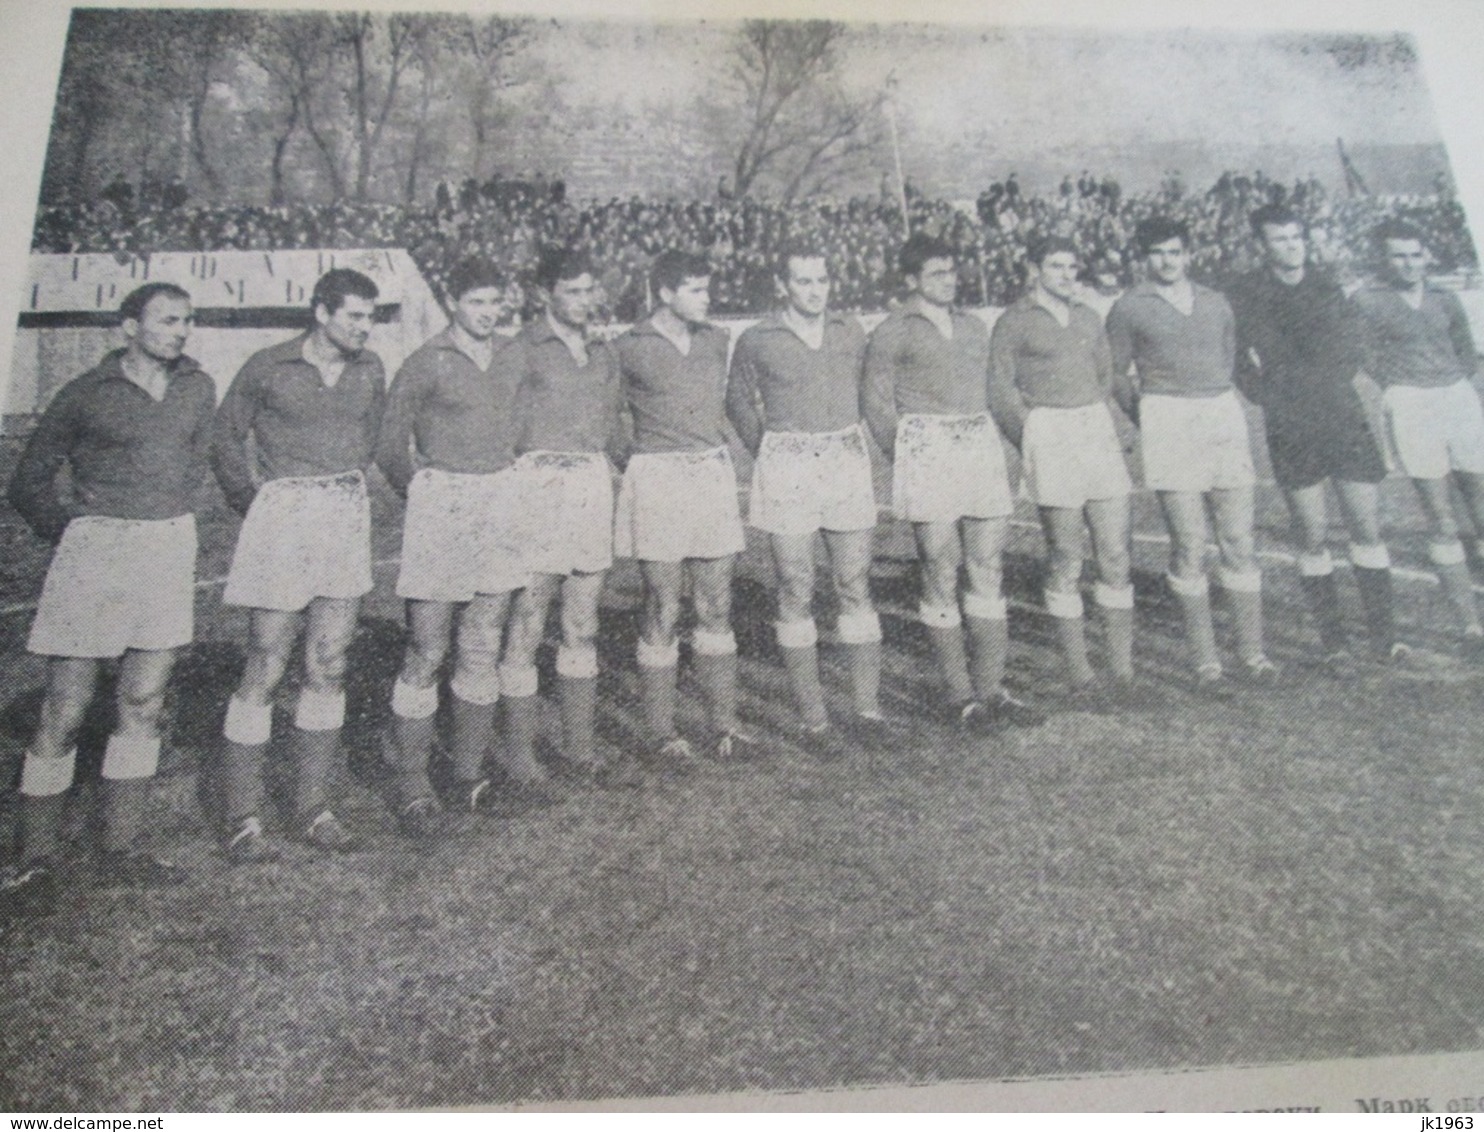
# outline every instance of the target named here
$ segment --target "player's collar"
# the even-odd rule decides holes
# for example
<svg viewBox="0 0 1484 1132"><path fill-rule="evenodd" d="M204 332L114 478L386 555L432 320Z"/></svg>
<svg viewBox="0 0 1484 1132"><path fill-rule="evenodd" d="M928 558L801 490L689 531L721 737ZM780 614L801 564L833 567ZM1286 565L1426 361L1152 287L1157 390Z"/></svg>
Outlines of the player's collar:
<svg viewBox="0 0 1484 1132"><path fill-rule="evenodd" d="M1133 285L1127 293L1132 296L1151 298L1174 305L1159 286L1151 281L1145 280ZM1192 306L1201 299L1207 288L1194 280L1187 280L1189 284L1192 298Z"/></svg>
<svg viewBox="0 0 1484 1132"><path fill-rule="evenodd" d="M434 349L450 351L468 359L478 367L478 361L462 348L456 335L454 325L449 326L429 340L428 345ZM511 338L497 331L490 338L491 359L511 344Z"/></svg>
<svg viewBox="0 0 1484 1132"><path fill-rule="evenodd" d="M657 327L652 315L631 326L630 332L636 336L656 336L668 342L673 340ZM689 332L693 341L708 333L720 329L707 320L706 322L689 324Z"/></svg>
<svg viewBox="0 0 1484 1132"><path fill-rule="evenodd" d="M1067 310L1067 323L1062 323L1056 309L1041 300L1040 291L1033 289L1022 299L1029 310L1040 310L1056 321L1058 326L1064 327L1069 326L1077 308L1082 305L1077 299L1065 300Z"/></svg>
<svg viewBox="0 0 1484 1132"><path fill-rule="evenodd" d="M902 303L898 310L905 317L915 317L923 320L937 328L937 323L926 307L926 301L915 295ZM942 308L944 315L951 324L956 322L962 311L955 305L951 305Z"/></svg>
<svg viewBox="0 0 1484 1132"><path fill-rule="evenodd" d="M550 316L543 310L539 315L526 325L523 331L536 344L553 341L566 345L565 340L552 324ZM593 334L591 323L581 336L589 347L601 340Z"/></svg>
<svg viewBox="0 0 1484 1132"><path fill-rule="evenodd" d="M755 325L758 328L773 331L781 331L794 334L793 330L784 319L783 310L774 310L761 317ZM827 327L831 325L845 325L847 321L847 316L840 312L827 309L823 317Z"/></svg>
<svg viewBox="0 0 1484 1132"><path fill-rule="evenodd" d="M131 387L142 389L124 370L123 363L127 348L119 347L106 354L95 368L99 380L109 381L116 380L127 382ZM202 372L199 364L193 357L183 354L165 365L165 369L168 383L173 383L177 378L194 373Z"/></svg>

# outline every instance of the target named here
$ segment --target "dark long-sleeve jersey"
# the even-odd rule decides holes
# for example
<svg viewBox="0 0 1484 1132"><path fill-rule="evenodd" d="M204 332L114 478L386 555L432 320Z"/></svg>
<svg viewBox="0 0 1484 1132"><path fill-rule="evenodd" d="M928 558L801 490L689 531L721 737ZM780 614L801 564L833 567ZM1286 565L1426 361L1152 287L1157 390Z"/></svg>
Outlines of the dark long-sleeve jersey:
<svg viewBox="0 0 1484 1132"><path fill-rule="evenodd" d="M1352 381L1363 364L1361 331L1353 304L1347 301L1338 283L1310 268L1298 284L1284 284L1265 269L1238 278L1227 292L1235 315L1237 382L1249 399L1267 408L1319 409L1337 397L1348 399L1356 395Z"/></svg>
<svg viewBox="0 0 1484 1132"><path fill-rule="evenodd" d="M622 461L620 415L621 388L617 353L610 344L599 341L587 343L587 363L580 366L544 314L526 326L514 339L521 352L521 378L516 394L516 456L533 451L604 452Z"/></svg>
<svg viewBox="0 0 1484 1132"><path fill-rule="evenodd" d="M684 354L647 319L617 339L614 344L619 357L624 393L633 421L635 453L712 450L728 442L724 404L727 380L728 331L708 324L691 328L690 351Z"/></svg>
<svg viewBox="0 0 1484 1132"><path fill-rule="evenodd" d="M947 338L917 306L909 303L887 317L870 335L865 360L864 414L871 431L884 452L893 451L898 417L905 414L972 415L988 410L989 332L981 318L958 312L951 313L952 338Z"/></svg>
<svg viewBox="0 0 1484 1132"><path fill-rule="evenodd" d="M326 385L317 367L304 356L305 335L254 353L237 373L217 413L212 442L212 463L230 505L245 513L261 483L285 477L330 475L369 468L386 397L385 371L378 355L367 349L348 359L335 386Z"/></svg>
<svg viewBox="0 0 1484 1132"><path fill-rule="evenodd" d="M52 542L59 538L71 519L86 514L147 521L174 518L192 511L194 496L206 473L212 417L216 402L214 382L192 359L183 356L171 364L163 398L158 401L123 373L123 349L106 355L97 366L65 385L50 402L29 440L9 485L9 501L38 535ZM64 462L70 467L71 490L64 495L56 480Z"/></svg>
<svg viewBox="0 0 1484 1132"><path fill-rule="evenodd" d="M742 333L734 348L726 399L727 413L744 445L755 454L765 432L835 432L860 422L866 336L854 318L832 312L826 314L821 348L816 350L805 344L777 313L768 315Z"/></svg>
<svg viewBox="0 0 1484 1132"><path fill-rule="evenodd" d="M1177 309L1149 284L1138 284L1121 297L1110 310L1106 324L1112 356L1115 390L1126 410L1130 407L1131 390L1126 377L1131 361L1137 369L1139 393L1183 397L1211 397L1232 389L1235 358L1235 319L1228 301L1217 291L1192 283L1193 307L1188 315Z"/></svg>
<svg viewBox="0 0 1484 1132"><path fill-rule="evenodd" d="M1106 400L1112 390L1112 356L1101 318L1090 307L1074 302L1070 304L1069 323L1065 326L1030 294L1008 307L996 323L991 337L989 396L996 415L1017 444L1027 411L1037 407L1076 408Z"/></svg>
<svg viewBox="0 0 1484 1132"><path fill-rule="evenodd" d="M1365 369L1379 384L1427 387L1442 387L1477 376L1478 356L1467 316L1458 298L1453 292L1430 288L1424 291L1420 309L1413 309L1394 288L1377 286L1358 291L1353 299L1361 317L1365 347Z"/></svg>
<svg viewBox="0 0 1484 1132"><path fill-rule="evenodd" d="M483 369L459 347L452 328L437 334L406 359L392 383L382 418L375 456L378 465L394 489L404 494L414 473L413 445L420 465L457 473L493 473L510 465L515 457L515 395L523 373L524 351L518 343L500 334L492 337L493 354L488 369Z"/></svg>

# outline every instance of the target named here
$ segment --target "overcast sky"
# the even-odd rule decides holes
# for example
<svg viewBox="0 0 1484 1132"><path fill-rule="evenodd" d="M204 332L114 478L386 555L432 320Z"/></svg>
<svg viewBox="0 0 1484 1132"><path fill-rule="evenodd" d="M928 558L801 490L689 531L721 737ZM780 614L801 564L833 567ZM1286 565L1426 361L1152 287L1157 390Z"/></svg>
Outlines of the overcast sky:
<svg viewBox="0 0 1484 1132"><path fill-rule="evenodd" d="M991 144L1009 161L1050 151L1196 141L1219 158L1271 146L1331 147L1338 136L1350 146L1437 143L1439 136L1420 65L1406 39L1244 34L1204 31L1098 35L1075 31L861 24L854 29L843 62L851 83L876 88L889 73L897 77L904 150L924 155L949 142ZM734 24L719 22L683 25L573 24L561 28L547 48L571 102L683 105L701 94L726 66L726 42Z"/></svg>

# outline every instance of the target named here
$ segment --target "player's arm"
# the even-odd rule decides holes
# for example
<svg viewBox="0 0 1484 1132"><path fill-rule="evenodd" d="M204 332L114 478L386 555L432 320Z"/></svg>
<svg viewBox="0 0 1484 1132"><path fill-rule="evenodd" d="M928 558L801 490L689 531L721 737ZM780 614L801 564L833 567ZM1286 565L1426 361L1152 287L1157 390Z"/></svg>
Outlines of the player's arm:
<svg viewBox="0 0 1484 1132"><path fill-rule="evenodd" d="M1114 304L1108 316L1106 326L1106 337L1111 356L1112 389L1114 397L1119 406L1132 422L1138 424L1138 392L1135 381L1130 371L1134 360L1134 335L1131 317L1125 304L1121 299Z"/></svg>
<svg viewBox="0 0 1484 1132"><path fill-rule="evenodd" d="M1334 351L1337 367L1343 372L1349 374L1352 383L1366 370L1368 361L1367 334L1366 324L1369 320L1362 318L1358 306L1336 286L1337 293L1333 307L1330 348Z"/></svg>
<svg viewBox="0 0 1484 1132"><path fill-rule="evenodd" d="M759 398L757 366L748 339L745 335L739 339L733 354L725 401L726 413L744 446L753 457L758 453L764 430L764 419Z"/></svg>
<svg viewBox="0 0 1484 1132"><path fill-rule="evenodd" d="M1360 335L1361 370L1373 378L1380 372L1377 364L1381 350L1380 331L1364 287L1349 298L1348 303L1354 314L1356 328Z"/></svg>
<svg viewBox="0 0 1484 1132"><path fill-rule="evenodd" d="M371 392L370 404L366 414L361 423L362 431L363 450L366 454L364 471L369 472L374 463L374 455L380 427L388 399L387 380L384 368L378 356L375 361L370 378Z"/></svg>
<svg viewBox="0 0 1484 1132"><path fill-rule="evenodd" d="M1112 355L1107 335L1099 322L1093 345L1093 356L1096 378L1099 389L1106 398L1114 394L1114 375Z"/></svg>
<svg viewBox="0 0 1484 1132"><path fill-rule="evenodd" d="M888 460L894 458L894 447L898 418L895 396L895 374L901 343L899 326L892 318L877 326L867 341L861 397L861 413L872 435Z"/></svg>
<svg viewBox="0 0 1484 1132"><path fill-rule="evenodd" d="M212 428L210 453L212 468L230 506L245 515L259 487L249 445L256 416L261 406L264 392L263 377L250 358L234 378L215 416Z"/></svg>
<svg viewBox="0 0 1484 1132"><path fill-rule="evenodd" d="M215 410L214 381L202 371L213 386L213 395L203 402L189 440L190 481L194 489L199 491L210 478L210 463L213 419Z"/></svg>
<svg viewBox="0 0 1484 1132"><path fill-rule="evenodd" d="M1248 305L1235 290L1227 297L1234 314L1233 328L1234 338L1234 382L1241 393L1254 404L1262 404L1262 364L1260 354L1252 334L1253 314L1244 308Z"/></svg>
<svg viewBox="0 0 1484 1132"><path fill-rule="evenodd" d="M74 515L74 510L57 490L57 476L78 434L77 400L70 385L59 392L45 411L28 441L9 484L8 500L37 536L51 543L58 542Z"/></svg>
<svg viewBox="0 0 1484 1132"><path fill-rule="evenodd" d="M1028 409L1017 383L1016 368L1020 340L1018 331L1002 316L996 323L991 336L987 396L990 411L998 426L1009 441L1019 449Z"/></svg>
<svg viewBox="0 0 1484 1132"><path fill-rule="evenodd" d="M1230 303L1221 296L1217 295L1222 304L1221 344L1223 372L1234 375L1236 370L1236 360L1237 346L1235 316Z"/></svg>
<svg viewBox="0 0 1484 1132"><path fill-rule="evenodd" d="M1460 300L1451 292L1445 292L1445 298L1448 314L1448 333L1459 362L1471 381L1478 377L1478 355L1468 318Z"/></svg>
<svg viewBox="0 0 1484 1132"><path fill-rule="evenodd" d="M610 460L617 469L624 470L634 447L634 432L632 414L626 393L619 352L615 346L609 344L603 347L607 356L608 378L607 419L609 423L607 443L605 449Z"/></svg>
<svg viewBox="0 0 1484 1132"><path fill-rule="evenodd" d="M430 380L425 370L404 365L394 378L383 412L374 453L375 462L390 485L400 495L405 496L411 480L416 471L412 453L415 423L429 389Z"/></svg>

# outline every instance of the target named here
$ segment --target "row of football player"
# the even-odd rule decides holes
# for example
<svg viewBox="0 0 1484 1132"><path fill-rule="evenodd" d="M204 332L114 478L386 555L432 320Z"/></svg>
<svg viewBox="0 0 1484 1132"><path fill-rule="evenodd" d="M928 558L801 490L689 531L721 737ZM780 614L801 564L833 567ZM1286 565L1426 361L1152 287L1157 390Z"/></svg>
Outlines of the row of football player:
<svg viewBox="0 0 1484 1132"><path fill-rule="evenodd" d="M414 838L448 833L453 811L488 812L500 792L540 799L551 769L534 754L540 715L535 660L553 599L562 596L558 679L561 762L606 783L634 780L631 753L601 750L595 738L597 600L614 553L639 559L646 592L638 651L649 758L664 764L742 757L758 740L738 723L730 574L743 542L730 433L754 455L748 522L768 535L778 576L776 632L806 747L830 760L856 742L890 747L901 733L880 707L881 630L867 587L876 517L866 427L892 461L894 510L913 526L924 569L920 610L957 723L975 734L1043 719L1002 687L1008 640L1000 567L1013 502L1003 445L1015 444L1051 550L1044 605L1055 621L1072 702L1103 707L1147 698L1132 668L1129 477L1111 413L1115 404L1139 424L1146 481L1161 497L1173 541L1169 581L1183 608L1198 689L1220 696L1228 683L1212 629L1206 567L1207 509L1215 518L1220 580L1234 611L1238 673L1257 683L1278 678L1263 648L1260 575L1253 556L1253 465L1236 382L1263 407L1274 472L1293 513L1302 581L1329 665L1341 672L1352 664L1326 542L1325 483L1332 480L1342 501L1373 654L1400 658L1375 498L1387 466L1354 381L1363 368L1384 384L1390 441L1436 525L1431 554L1471 643L1482 635L1447 489L1457 481L1480 527L1484 418L1471 382L1474 351L1456 298L1427 287L1421 239L1399 226L1379 231L1392 278L1352 300L1307 264L1302 223L1271 207L1252 217L1267 265L1225 296L1189 281L1190 236L1178 225L1152 220L1138 234L1149 272L1103 319L1076 299L1076 248L1054 236L1037 242L1030 289L994 326L956 309L952 250L925 235L911 238L898 256L909 297L871 333L829 309L830 268L813 247L793 247L778 260L779 309L742 333L728 362L728 333L709 323L706 260L676 251L656 258L654 314L610 344L589 333L596 291L588 262L570 249L546 253L536 279L546 311L512 339L495 333L504 280L485 262L463 264L449 285L451 325L408 358L388 392L380 360L367 348L377 289L357 272L334 270L318 281L311 331L251 357L216 410L213 382L183 353L192 320L189 295L166 284L141 287L120 306L126 344L50 403L18 467L9 497L38 533L57 542L27 647L52 659L44 710L21 771L22 856L3 881L13 903L46 904L77 731L103 660L120 657L118 718L103 759L101 874L141 884L179 880L179 869L139 847L144 790L158 763L163 695L177 649L190 642L196 541L190 505L205 458L243 520L223 600L251 611L247 663L222 727L226 856L245 864L277 855L264 827L263 765L272 730L272 702L301 631L308 637L291 733L293 833L312 846L339 851L355 844L328 797L345 714L344 659L371 576L366 471L374 460L407 501L397 593L407 600L409 635L383 744L401 829ZM812 608L817 533L829 554L854 707L843 730L830 719L821 689ZM698 621L690 643L709 728L684 738L676 728L678 622L688 574ZM1088 659L1079 585L1089 527L1111 676L1101 682ZM440 799L429 776L442 673L450 651L451 789ZM609 453L628 456L616 502ZM71 465L71 495L57 488L62 464Z"/></svg>

